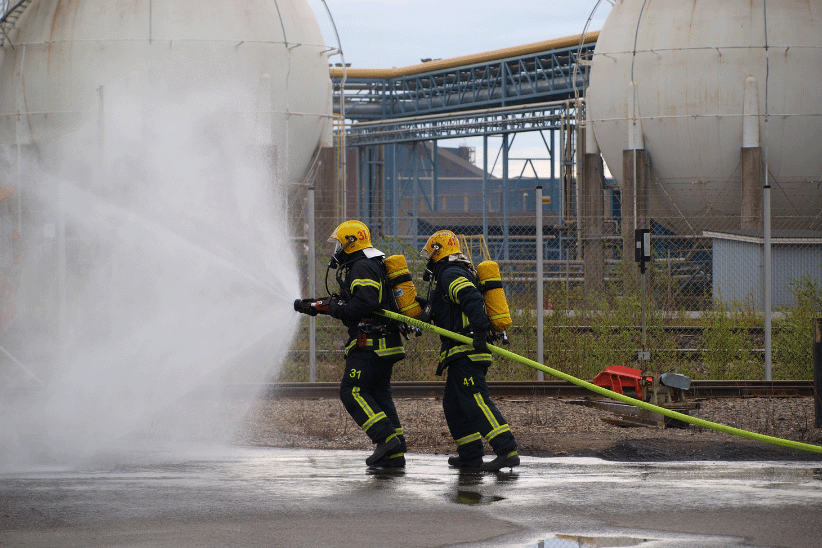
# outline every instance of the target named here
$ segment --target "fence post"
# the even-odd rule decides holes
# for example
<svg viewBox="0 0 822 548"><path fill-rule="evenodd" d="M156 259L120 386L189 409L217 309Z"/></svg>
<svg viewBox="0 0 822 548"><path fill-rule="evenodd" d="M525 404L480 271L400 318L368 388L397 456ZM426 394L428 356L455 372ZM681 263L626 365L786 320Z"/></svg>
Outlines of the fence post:
<svg viewBox="0 0 822 548"><path fill-rule="evenodd" d="M315 233L315 190L312 185L308 190L307 204L308 230L308 286L309 295L314 296L316 292L316 264ZM310 315L309 320L309 382L316 382L316 318Z"/></svg>
<svg viewBox="0 0 822 548"><path fill-rule="evenodd" d="M536 211L536 218L535 222L536 234L536 315L537 325L536 329L537 355L537 363L544 364L544 312L545 308L544 304L543 287L544 283L543 222L543 199L542 186L535 186L536 201L535 205ZM544 373L541 371L537 371L537 378L540 382L544 380Z"/></svg>
<svg viewBox="0 0 822 548"><path fill-rule="evenodd" d="M820 393L822 386L822 318L816 318L813 322L813 368L814 388L813 393L814 397L815 421L815 428L822 428L822 400Z"/></svg>

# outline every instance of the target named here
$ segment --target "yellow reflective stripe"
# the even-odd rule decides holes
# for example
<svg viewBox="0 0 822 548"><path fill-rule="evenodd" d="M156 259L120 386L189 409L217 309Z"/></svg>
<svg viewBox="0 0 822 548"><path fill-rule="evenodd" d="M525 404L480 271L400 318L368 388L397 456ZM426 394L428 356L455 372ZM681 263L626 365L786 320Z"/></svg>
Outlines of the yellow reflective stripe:
<svg viewBox="0 0 822 548"><path fill-rule="evenodd" d="M492 316L489 317L490 320L494 320L502 318L510 318L510 314L506 313L501 314Z"/></svg>
<svg viewBox="0 0 822 548"><path fill-rule="evenodd" d="M490 440L502 433L510 431L510 428L508 424L504 424L488 433L486 436L486 440Z"/></svg>
<svg viewBox="0 0 822 548"><path fill-rule="evenodd" d="M406 311L419 305L415 300L413 303L407 306L400 308L399 312L402 313Z"/></svg>
<svg viewBox="0 0 822 548"><path fill-rule="evenodd" d="M382 412L375 414L368 404L360 394L361 388L355 386L352 390L352 395L356 401L369 419L362 425L362 429L367 432L367 431L372 425L386 417L385 413ZM398 434L394 433L388 439L394 437Z"/></svg>
<svg viewBox="0 0 822 548"><path fill-rule="evenodd" d="M397 437L405 435L404 434L403 430L400 426L400 428L395 428L395 434ZM404 456L404 451L399 451L401 452L394 453L389 455L389 458L394 458L402 456Z"/></svg>
<svg viewBox="0 0 822 548"><path fill-rule="evenodd" d="M382 350L375 351L376 354L381 357L391 356L395 355L404 354L404 348L401 346L397 347L393 347Z"/></svg>
<svg viewBox="0 0 822 548"><path fill-rule="evenodd" d="M404 354L404 350L403 346L386 347L386 338L379 338L378 349L374 351L377 355L382 357L400 354Z"/></svg>
<svg viewBox="0 0 822 548"><path fill-rule="evenodd" d="M460 353L468 353L467 356L471 361L491 361L493 356L489 353L475 352L473 345L458 345L440 353L440 361Z"/></svg>
<svg viewBox="0 0 822 548"><path fill-rule="evenodd" d="M402 346L387 347L385 338L374 339L368 337L365 341L365 346L366 348L375 346L375 341L377 341L377 347L374 351L379 357L391 356L400 354L404 354L404 347ZM345 348L345 356L356 346L358 346L358 339L353 339Z"/></svg>
<svg viewBox="0 0 822 548"><path fill-rule="evenodd" d="M365 279L356 279L351 282L351 286L352 292L355 287L361 286L366 287L373 287L379 290L380 286L379 282L367 278Z"/></svg>
<svg viewBox="0 0 822 548"><path fill-rule="evenodd" d="M398 276L405 274L410 274L410 272L408 268L404 268L399 270L393 272L393 273L389 274L389 279L392 279Z"/></svg>
<svg viewBox="0 0 822 548"><path fill-rule="evenodd" d="M378 300L382 303L382 294L383 290L382 283L367 278L365 279L356 279L351 282L351 292L353 293L356 287L372 287L378 290L379 296Z"/></svg>
<svg viewBox="0 0 822 548"><path fill-rule="evenodd" d="M365 401L360 394L361 388L362 387L356 386L352 390L352 395L368 417L373 417L374 413L366 401Z"/></svg>
<svg viewBox="0 0 822 548"><path fill-rule="evenodd" d="M459 303L458 293L463 289L468 286L473 286L470 281L466 278L461 276L455 279L449 286L448 293L449 291L449 296L454 303Z"/></svg>
<svg viewBox="0 0 822 548"><path fill-rule="evenodd" d="M462 327L465 328L469 326L471 324L470 323L467 317L463 312L462 314Z"/></svg>
<svg viewBox="0 0 822 548"><path fill-rule="evenodd" d="M481 440L481 436L479 432L474 433L455 440L456 445L459 446L469 443Z"/></svg>
<svg viewBox="0 0 822 548"><path fill-rule="evenodd" d="M362 427L365 432L375 423L381 420L386 418L385 412L380 412L364 423Z"/></svg>
<svg viewBox="0 0 822 548"><path fill-rule="evenodd" d="M473 345L458 345L440 353L440 359L444 359L446 358L462 352L469 352L475 349Z"/></svg>
<svg viewBox="0 0 822 548"><path fill-rule="evenodd" d="M501 426L484 400L481 393L474 393L474 398L478 406L485 416L488 421L492 427L492 432Z"/></svg>

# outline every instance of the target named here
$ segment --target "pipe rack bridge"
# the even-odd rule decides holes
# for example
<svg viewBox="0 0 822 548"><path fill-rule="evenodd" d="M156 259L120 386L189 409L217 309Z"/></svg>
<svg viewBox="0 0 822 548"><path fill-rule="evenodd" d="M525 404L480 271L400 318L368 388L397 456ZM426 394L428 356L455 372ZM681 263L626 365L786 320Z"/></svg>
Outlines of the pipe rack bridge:
<svg viewBox="0 0 822 548"><path fill-rule="evenodd" d="M449 59L429 61L403 68L381 69L360 69L338 66L329 69L334 87L334 113L339 115L342 103L346 119L359 121L384 120L484 109L494 109L566 100L582 96L587 79L587 65L592 56L599 31Z"/></svg>

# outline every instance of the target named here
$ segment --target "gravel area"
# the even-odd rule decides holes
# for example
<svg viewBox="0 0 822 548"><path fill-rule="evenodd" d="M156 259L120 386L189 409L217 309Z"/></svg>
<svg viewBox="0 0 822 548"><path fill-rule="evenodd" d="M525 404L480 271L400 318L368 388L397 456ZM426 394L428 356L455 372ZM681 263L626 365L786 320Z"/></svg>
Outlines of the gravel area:
<svg viewBox="0 0 822 548"><path fill-rule="evenodd" d="M713 460L805 460L822 462L822 454L779 446L692 426L684 428L620 427L605 421L616 416L610 412L585 405L585 400L569 400L548 397L494 398L518 441L520 454L535 456L587 456L623 461ZM257 401L245 418L237 441L242 444L263 446L331 449L371 450L373 446L336 399L287 399L263 398ZM699 409L690 411L691 415L710 421L776 437L822 445L822 429L814 429L813 398L747 398L706 400L699 402ZM454 446L445 423L439 398L396 398L395 402L406 435L410 458L416 453L453 454Z"/></svg>

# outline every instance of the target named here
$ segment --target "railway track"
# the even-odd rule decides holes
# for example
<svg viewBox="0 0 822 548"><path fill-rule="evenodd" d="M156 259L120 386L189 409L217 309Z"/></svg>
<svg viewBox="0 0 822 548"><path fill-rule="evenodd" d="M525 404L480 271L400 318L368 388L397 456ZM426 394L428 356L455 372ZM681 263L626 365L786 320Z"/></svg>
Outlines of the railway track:
<svg viewBox="0 0 822 548"><path fill-rule="evenodd" d="M807 397L813 395L813 381L793 380L764 381L754 380L720 381L713 380L694 380L685 396L690 399L765 397ZM509 396L548 396L562 398L582 397L595 394L585 389L564 381L554 380L544 381L492 381L488 383L491 395L496 397ZM311 398L338 398L339 383L305 383L273 383L266 386L266 395L271 397L300 399ZM401 381L392 383L394 397L403 398L417 398L438 397L442 395L444 382L428 382Z"/></svg>

